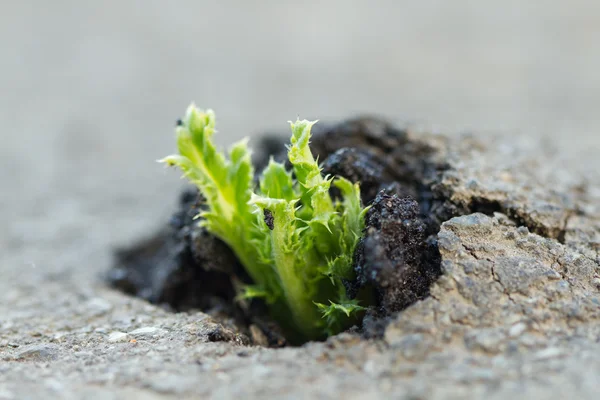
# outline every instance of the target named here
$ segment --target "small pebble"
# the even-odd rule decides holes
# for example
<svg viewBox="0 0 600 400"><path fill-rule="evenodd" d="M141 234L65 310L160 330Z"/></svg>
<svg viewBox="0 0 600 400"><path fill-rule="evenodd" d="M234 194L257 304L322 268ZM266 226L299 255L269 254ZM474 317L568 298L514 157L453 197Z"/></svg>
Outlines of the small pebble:
<svg viewBox="0 0 600 400"><path fill-rule="evenodd" d="M40 344L36 345L30 346L21 351L17 354L17 358L23 360L51 360L56 358L58 354L59 347L55 345L49 344Z"/></svg>
<svg viewBox="0 0 600 400"><path fill-rule="evenodd" d="M558 357L564 356L565 354L563 350L559 348L555 347L550 347L539 351L535 354L535 358L538 360L545 360Z"/></svg>
<svg viewBox="0 0 600 400"><path fill-rule="evenodd" d="M119 342L124 342L128 340L128 336L127 333L116 331L109 334L108 338L108 342L114 343Z"/></svg>
<svg viewBox="0 0 600 400"><path fill-rule="evenodd" d="M165 331L162 329L155 327L143 327L130 332L128 334L139 339L140 338L149 338L157 336L163 334Z"/></svg>
<svg viewBox="0 0 600 400"><path fill-rule="evenodd" d="M509 336L514 337L520 336L521 334L527 330L527 326L525 323L521 322L512 326L509 331Z"/></svg>

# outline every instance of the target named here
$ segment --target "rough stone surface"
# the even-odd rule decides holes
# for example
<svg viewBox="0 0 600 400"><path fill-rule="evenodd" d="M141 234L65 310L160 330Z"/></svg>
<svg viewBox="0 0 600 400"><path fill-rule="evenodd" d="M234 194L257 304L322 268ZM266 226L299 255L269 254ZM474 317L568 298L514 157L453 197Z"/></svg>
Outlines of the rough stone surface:
<svg viewBox="0 0 600 400"><path fill-rule="evenodd" d="M342 395L351 398L457 398L486 396L490 398L563 397L594 398L600 369L600 272L597 236L600 229L597 198L598 188L592 181L584 186L564 171L549 174L542 161L533 160L531 149L499 141L483 143L470 138L450 139L423 135L418 139L437 149L436 157L448 166L440 173L440 189L454 205L464 205L466 214L444 221L438 236L442 275L432 287L430 296L397 314L387 327L382 340L366 340L347 332L322 343L309 343L299 348L267 349L247 344L251 342L216 319L198 312L175 314L102 287L80 286L66 280L47 279L39 283L52 303L39 298L37 286L19 285L5 293L0 331L0 394L6 398L23 398L30 392L78 397L93 392L102 397L134 395L160 398L193 396L261 398L272 396L336 398Z"/></svg>

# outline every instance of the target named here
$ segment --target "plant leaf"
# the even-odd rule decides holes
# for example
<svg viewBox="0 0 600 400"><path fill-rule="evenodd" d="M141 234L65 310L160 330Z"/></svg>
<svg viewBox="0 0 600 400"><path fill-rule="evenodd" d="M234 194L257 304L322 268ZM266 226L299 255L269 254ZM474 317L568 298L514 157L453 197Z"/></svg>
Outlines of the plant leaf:
<svg viewBox="0 0 600 400"><path fill-rule="evenodd" d="M291 123L292 135L288 155L293 171L288 171L283 164L271 160L260 176L258 191L254 187L254 172L246 139L234 144L227 156L217 150L212 140L215 129L215 116L211 110L203 111L191 105L176 132L179 154L164 158L162 162L180 167L186 177L199 188L206 200L207 207L200 215L200 223L230 246L255 283L246 287L240 298L264 298L273 315L288 332L289 336L301 341L339 332L356 321L356 317L362 308L357 301L347 299L343 279L353 280L352 255L364 225L364 210L361 204L359 187L342 178L324 177L309 147L312 125L316 123L304 120ZM329 194L332 183L342 192L342 202L334 202Z"/></svg>

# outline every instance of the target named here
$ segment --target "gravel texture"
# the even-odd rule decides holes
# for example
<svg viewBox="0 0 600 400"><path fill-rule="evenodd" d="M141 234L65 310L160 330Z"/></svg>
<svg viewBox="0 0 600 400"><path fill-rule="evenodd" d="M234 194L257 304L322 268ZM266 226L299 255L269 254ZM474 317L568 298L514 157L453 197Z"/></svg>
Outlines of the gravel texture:
<svg viewBox="0 0 600 400"><path fill-rule="evenodd" d="M363 340L353 334L342 334L323 343L310 343L298 348L268 349L251 345L203 313L174 314L99 286L89 279L81 282L48 277L32 284L24 282L5 288L0 341L0 398L21 398L47 396L117 398L135 395L161 398L193 396L263 398L268 395L295 398L367 398L380 397L443 398L529 396L592 398L596 392L600 367L600 262L597 236L600 229L597 188L592 181L584 186L563 171L547 174L544 159L534 161L531 149L497 141L480 142L470 138L419 137L437 148L448 166L440 179L442 188L456 203L495 204L493 208L444 221L438 234L443 276L433 285L430 296L398 314L388 326L382 340Z"/></svg>

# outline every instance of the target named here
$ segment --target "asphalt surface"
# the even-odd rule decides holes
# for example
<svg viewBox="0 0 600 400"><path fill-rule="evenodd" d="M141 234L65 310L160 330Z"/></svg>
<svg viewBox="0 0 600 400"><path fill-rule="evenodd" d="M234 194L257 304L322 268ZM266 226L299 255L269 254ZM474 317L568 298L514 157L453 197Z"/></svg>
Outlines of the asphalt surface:
<svg viewBox="0 0 600 400"><path fill-rule="evenodd" d="M525 138L569 161L565 168L577 171L574 177L597 176L600 144L600 74L600 5L592 2L535 2L505 1L492 4L474 1L386 2L333 1L329 2L209 2L110 1L89 3L62 1L4 2L0 15L0 212L0 347L4 329L26 329L17 321L41 319L49 311L67 314L78 297L95 299L98 290L104 293L99 277L112 263L112 249L151 234L171 214L181 183L178 172L166 171L154 161L174 150L172 127L189 102L216 109L220 132L217 141L225 145L236 139L266 131L286 131L286 121L299 117L330 120L367 113L380 115L402 124L451 135L468 131L481 138L493 135Z"/></svg>

